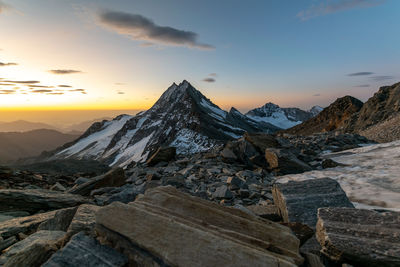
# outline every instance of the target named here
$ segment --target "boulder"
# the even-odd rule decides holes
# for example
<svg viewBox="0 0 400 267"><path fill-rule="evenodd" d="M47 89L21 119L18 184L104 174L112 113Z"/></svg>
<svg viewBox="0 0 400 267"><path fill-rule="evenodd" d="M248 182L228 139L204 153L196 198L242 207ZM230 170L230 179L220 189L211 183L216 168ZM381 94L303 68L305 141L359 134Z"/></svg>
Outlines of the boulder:
<svg viewBox="0 0 400 267"><path fill-rule="evenodd" d="M353 204L350 202L345 193L340 186L338 182L330 178L322 178L320 179L314 179L296 182L294 181L290 181L285 184L274 184L272 191L275 205L277 206L284 222L299 222L305 224L314 229L317 221L317 209L323 207L349 207L354 208Z"/></svg>
<svg viewBox="0 0 400 267"><path fill-rule="evenodd" d="M212 195L212 198L217 199L229 199L233 198L233 194L232 193L228 188L226 185L221 185L223 186L218 187Z"/></svg>
<svg viewBox="0 0 400 267"><path fill-rule="evenodd" d="M7 267L18 267L16 266L25 267L34 267L39 266L49 258L51 254L59 248L65 236L65 232L61 231L45 231L39 231L33 234L21 241L13 245L6 250L0 257L0 265Z"/></svg>
<svg viewBox="0 0 400 267"><path fill-rule="evenodd" d="M300 173L312 170L312 168L304 162L298 159L294 154L287 150L271 148L267 148L265 151L265 158L269 166L269 168L281 174L289 174Z"/></svg>
<svg viewBox="0 0 400 267"><path fill-rule="evenodd" d="M43 224L43 228L47 221L57 221L56 215L70 213L68 212L76 209L74 208L69 208L65 209L59 210L43 213L41 213L34 215L25 217L21 217L13 219L0 223L0 237L6 239L10 237L15 236L21 233L28 235L38 230L39 225ZM50 225L52 224L47 224Z"/></svg>
<svg viewBox="0 0 400 267"><path fill-rule="evenodd" d="M289 227L296 236L300 241L300 244L301 246L309 239L314 235L314 230L312 229L308 226L304 224L296 222L289 222L285 223L281 223L281 224L286 226Z"/></svg>
<svg viewBox="0 0 400 267"><path fill-rule="evenodd" d="M126 266L128 260L126 256L107 246L101 245L98 241L93 238L88 236L82 232L73 236L66 246L52 255L48 261L41 266L46 267L65 267L74 266L97 267L111 267Z"/></svg>
<svg viewBox="0 0 400 267"><path fill-rule="evenodd" d="M289 228L245 213L238 209L225 207L199 198L193 197L178 191L173 186L152 188L134 202L126 204L116 202L102 208L96 214L96 229L101 239L117 246L125 253L131 255L129 264L142 266L138 262L149 260L149 255L158 265L185 266L295 266L302 263L303 259L299 254L299 241L291 232Z"/></svg>
<svg viewBox="0 0 400 267"><path fill-rule="evenodd" d="M125 184L125 173L123 169L118 167L113 169L102 175L93 178L89 180L89 181L82 184L77 185L66 192L69 192L67 193L78 194L84 196L85 196L89 195L92 190L101 188L106 187L117 187L121 186Z"/></svg>
<svg viewBox="0 0 400 267"><path fill-rule="evenodd" d="M84 205L79 206L67 230L68 235L71 236L77 233L82 231L89 235L94 236L95 214L100 208L99 206L92 205L86 204L82 204Z"/></svg>
<svg viewBox="0 0 400 267"><path fill-rule="evenodd" d="M334 261L349 263L356 266L400 266L400 212L379 212L371 210L367 210L346 208L320 208L318 211L318 220L316 234L318 240L322 247L322 252Z"/></svg>
<svg viewBox="0 0 400 267"><path fill-rule="evenodd" d="M71 194L47 190L39 189L28 190L6 189L0 189L0 211L26 211L30 213L35 213L39 211L45 211L77 206L84 203L88 203L90 201L83 197Z"/></svg>
<svg viewBox="0 0 400 267"><path fill-rule="evenodd" d="M77 210L77 207L72 208L57 210L54 216L54 217L51 218L43 222L39 225L37 230L50 230L54 231L57 230L62 231L66 231L68 228Z"/></svg>
<svg viewBox="0 0 400 267"><path fill-rule="evenodd" d="M243 137L247 142L251 143L254 147L258 149L260 153L264 153L264 151L268 148L279 148L280 146L279 142L278 142L274 136L269 134L263 133L245 133Z"/></svg>
<svg viewBox="0 0 400 267"><path fill-rule="evenodd" d="M148 166L153 166L161 162L168 162L175 159L176 153L176 148L174 147L161 147L157 149L157 150L146 162Z"/></svg>

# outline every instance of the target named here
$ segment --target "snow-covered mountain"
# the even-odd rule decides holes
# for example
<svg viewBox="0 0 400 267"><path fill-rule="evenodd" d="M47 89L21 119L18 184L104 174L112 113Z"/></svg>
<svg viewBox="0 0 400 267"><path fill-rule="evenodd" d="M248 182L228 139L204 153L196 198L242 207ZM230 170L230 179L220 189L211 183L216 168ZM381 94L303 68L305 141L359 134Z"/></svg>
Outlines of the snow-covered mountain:
<svg viewBox="0 0 400 267"><path fill-rule="evenodd" d="M121 115L112 120L95 123L78 139L55 152L52 158L87 158L103 161L112 166L125 166L134 161L138 162L145 161L152 152L160 146L167 145L176 147L178 153L192 153L207 150L217 144L240 137L245 132L265 132L269 133L280 130L275 126L263 121L256 121L242 114L237 110L233 108L228 113L214 104L188 82L184 81L178 85L174 83L165 91L159 99L150 109L135 116Z"/></svg>
<svg viewBox="0 0 400 267"><path fill-rule="evenodd" d="M281 129L285 129L290 128L303 122L317 115L323 108L315 106L308 111L305 111L298 108L282 108L275 104L271 103L266 103L264 106L251 110L245 114L247 117L255 121L268 123L280 128Z"/></svg>

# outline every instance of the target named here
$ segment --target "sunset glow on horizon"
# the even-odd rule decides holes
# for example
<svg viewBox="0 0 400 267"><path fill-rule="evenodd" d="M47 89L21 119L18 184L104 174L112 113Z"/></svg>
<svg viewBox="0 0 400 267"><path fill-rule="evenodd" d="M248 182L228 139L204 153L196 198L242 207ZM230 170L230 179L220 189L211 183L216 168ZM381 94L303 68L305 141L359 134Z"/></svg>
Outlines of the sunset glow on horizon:
<svg viewBox="0 0 400 267"><path fill-rule="evenodd" d="M169 3L157 1L102 1L0 0L0 111L37 110L142 110L149 109L173 82L179 83L185 79L223 109L228 110L233 106L244 112L250 109L272 102L284 107L294 106L307 109L315 105L327 106L339 96L352 95L365 101L381 86L391 84L399 80L400 51L392 44L399 43L400 38L394 25L400 5L399 1L360 1L368 4L332 8L329 1L322 1L320 6L311 1L254 1L251 5L238 1L203 2L173 0Z"/></svg>

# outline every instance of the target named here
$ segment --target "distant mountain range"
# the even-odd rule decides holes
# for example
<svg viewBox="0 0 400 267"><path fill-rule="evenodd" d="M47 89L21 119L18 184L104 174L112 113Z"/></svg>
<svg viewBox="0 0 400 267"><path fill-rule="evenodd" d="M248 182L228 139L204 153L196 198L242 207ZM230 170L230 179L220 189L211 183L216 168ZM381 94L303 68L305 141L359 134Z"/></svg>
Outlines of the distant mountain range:
<svg viewBox="0 0 400 267"><path fill-rule="evenodd" d="M54 130L42 129L40 130L36 130L25 132L12 132L0 133L0 164L7 164L20 158L32 157L40 155L45 150L49 151L53 150L62 145L66 143L74 140L80 136L76 135L73 135L61 133Z"/></svg>
<svg viewBox="0 0 400 267"><path fill-rule="evenodd" d="M137 162L144 161L156 149L160 146L167 145L176 147L178 153L191 153L205 151L216 145L241 137L244 132L259 132L272 133L297 124L314 116L321 108L315 107L310 111L305 111L295 108L281 108L276 105L269 103L260 108L249 111L246 115L234 108L227 112L221 109L197 90L188 81L184 81L178 85L174 83L165 91L159 99L150 109L135 116L121 115L112 120L94 123L79 139L55 151L51 159L74 158L96 159L107 163L112 166L126 166L132 161Z"/></svg>
<svg viewBox="0 0 400 267"><path fill-rule="evenodd" d="M35 122L20 120L9 122L0 122L0 132L26 132L40 129L44 129L55 130L60 132L67 133L75 135L84 133L94 122L112 119L107 117L103 117L105 118L100 118L86 121L71 125L63 128L48 124L39 122Z"/></svg>

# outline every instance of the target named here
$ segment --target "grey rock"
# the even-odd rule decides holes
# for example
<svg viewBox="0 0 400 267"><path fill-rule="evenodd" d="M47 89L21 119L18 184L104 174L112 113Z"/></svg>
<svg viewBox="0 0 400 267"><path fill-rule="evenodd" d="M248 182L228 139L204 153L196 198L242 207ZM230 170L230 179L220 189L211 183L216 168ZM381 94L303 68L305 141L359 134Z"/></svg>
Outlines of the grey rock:
<svg viewBox="0 0 400 267"><path fill-rule="evenodd" d="M9 266L34 267L39 266L49 258L51 254L59 248L64 238L66 233L62 231L38 231L25 239L13 245L6 250L0 257L0 264L5 267Z"/></svg>
<svg viewBox="0 0 400 267"><path fill-rule="evenodd" d="M76 206L81 204L90 202L89 200L83 197L71 194L47 190L27 190L5 189L0 189L0 211L26 211L30 213L34 213L39 211L44 210L44 211Z"/></svg>
<svg viewBox="0 0 400 267"><path fill-rule="evenodd" d="M0 238L0 251L1 251L9 247L19 241L17 239L15 236L12 236L8 238L3 240L3 238Z"/></svg>
<svg viewBox="0 0 400 267"><path fill-rule="evenodd" d="M52 255L48 261L41 266L46 267L65 267L74 266L97 267L110 267L125 266L129 260L126 256L107 246L101 245L98 241L93 238L88 236L81 232L73 236L66 246Z"/></svg>
<svg viewBox="0 0 400 267"><path fill-rule="evenodd" d="M356 266L400 266L400 212L378 212L369 210L342 208L320 208L318 211L318 219L316 236L322 248L322 252L333 260L339 262L344 262L352 264Z"/></svg>
<svg viewBox="0 0 400 267"><path fill-rule="evenodd" d="M116 187L121 186L126 183L125 182L125 174L123 169L121 168L115 168L102 175L95 177L91 179L87 182L76 186L67 191L69 193L74 194L78 194L84 196L85 196L89 195L92 190L97 189L104 187Z"/></svg>
<svg viewBox="0 0 400 267"><path fill-rule="evenodd" d="M69 208L65 209L57 210L54 216L55 217L50 218L50 219L43 222L39 225L37 230L49 230L53 231L57 230L62 231L66 231L68 228L77 210L77 207L72 207L74 208Z"/></svg>
<svg viewBox="0 0 400 267"><path fill-rule="evenodd" d="M41 224L47 221L51 220L56 221L56 214L60 214L60 210L50 211L52 212L40 213L35 215L24 217L15 218L4 222L0 223L0 236L5 239L10 237L15 236L21 233L28 235L36 231ZM64 210L75 209L73 208L69 208L67 209L62 209Z"/></svg>
<svg viewBox="0 0 400 267"><path fill-rule="evenodd" d="M269 148L265 150L265 158L268 164L269 164L269 168L281 174L300 173L312 170L310 166L305 163L297 158L293 153L287 150L281 149Z"/></svg>
<svg viewBox="0 0 400 267"><path fill-rule="evenodd" d="M226 185L223 185L217 188L216 189L212 196L215 199L229 199L233 198L233 194L232 193L228 188Z"/></svg>
<svg viewBox="0 0 400 267"><path fill-rule="evenodd" d="M338 182L330 178L322 178L297 182L291 181L285 184L275 184L272 191L275 205L279 208L280 214L285 222L299 222L305 224L314 229L317 221L317 209L323 207L349 207L354 208L353 204L350 202L345 193L340 186Z"/></svg>

